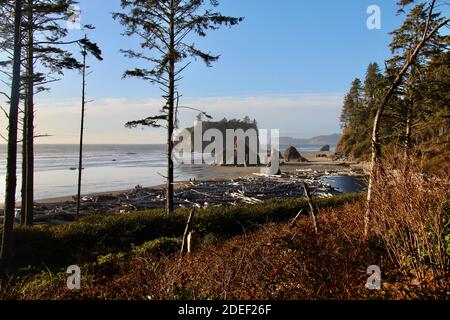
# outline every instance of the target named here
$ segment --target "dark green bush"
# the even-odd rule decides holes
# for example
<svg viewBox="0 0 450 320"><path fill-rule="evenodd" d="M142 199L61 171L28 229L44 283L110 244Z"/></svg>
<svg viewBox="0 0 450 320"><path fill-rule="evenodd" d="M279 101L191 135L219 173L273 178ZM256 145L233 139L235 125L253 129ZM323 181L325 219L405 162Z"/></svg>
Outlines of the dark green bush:
<svg viewBox="0 0 450 320"><path fill-rule="evenodd" d="M150 241L149 241L133 249L134 252L139 255L146 254L151 254L156 256L165 255L170 255L179 252L181 249L182 243L181 239L177 238L170 238L165 237Z"/></svg>

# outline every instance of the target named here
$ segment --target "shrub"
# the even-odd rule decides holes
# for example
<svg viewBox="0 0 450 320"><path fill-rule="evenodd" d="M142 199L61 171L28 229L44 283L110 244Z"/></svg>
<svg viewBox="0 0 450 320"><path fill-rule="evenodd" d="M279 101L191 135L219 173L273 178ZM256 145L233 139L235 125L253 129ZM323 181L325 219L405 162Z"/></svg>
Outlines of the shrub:
<svg viewBox="0 0 450 320"><path fill-rule="evenodd" d="M385 162L383 173L377 175L373 198L373 208L374 220L372 224L376 233L383 241L391 257L405 274L413 273L423 285L440 286L445 285L450 267L450 257L446 252L448 248L449 220L450 216L448 208L450 178L445 175L426 178L417 167L410 165L407 173L397 170L399 165Z"/></svg>
<svg viewBox="0 0 450 320"><path fill-rule="evenodd" d="M178 238L170 238L164 237L159 239L158 239L147 242L142 245L135 248L133 250L135 254L142 255L149 254L158 256L163 255L170 255L179 252L181 249L182 241Z"/></svg>

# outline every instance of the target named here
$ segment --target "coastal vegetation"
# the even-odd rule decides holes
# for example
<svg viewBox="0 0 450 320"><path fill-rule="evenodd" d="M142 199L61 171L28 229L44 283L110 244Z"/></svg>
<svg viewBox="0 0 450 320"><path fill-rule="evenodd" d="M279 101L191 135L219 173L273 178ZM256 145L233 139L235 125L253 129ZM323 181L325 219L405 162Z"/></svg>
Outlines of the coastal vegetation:
<svg viewBox="0 0 450 320"><path fill-rule="evenodd" d="M134 77L147 81L161 88L164 101L160 114L151 116L144 119L131 121L126 124L127 127L134 128L140 126L154 127L158 128L163 127L167 129L167 179L166 210L169 215L174 209L174 163L173 159L174 139L174 130L178 127L179 110L192 108L178 104L182 95L177 84L182 78L183 71L192 63L187 59L199 59L209 66L220 58L198 48L194 43L190 42L192 36L205 37L209 31L218 29L225 26L232 27L243 21L243 17L234 17L226 16L212 10L220 4L217 0L211 1L180 1L176 0L143 2L139 0L121 0L122 12L113 13L113 18L119 21L125 28L124 36L138 36L141 42L140 46L143 51L127 50L121 50L126 57L141 60L149 63L149 67L127 70L124 74L125 78Z"/></svg>
<svg viewBox="0 0 450 320"><path fill-rule="evenodd" d="M19 228L14 232L18 243L33 243L18 251L22 256L22 267L3 281L0 296L6 299L140 299L145 300L228 299L448 299L448 269L450 254L450 209L447 191L448 177L418 185L414 179L398 176L395 185L388 179L374 196L374 232L367 241L362 233L365 203L363 195L349 195L323 200L316 200L318 234L314 232L313 222L307 213L295 218L298 212L307 212L308 202L299 199L272 201L263 204L224 208L214 208L197 212L193 221L193 229L199 233L199 242L194 252L180 255L181 237L188 214L188 210L177 210L174 215L166 216L163 210L118 216L93 216L63 227L47 227ZM83 290L69 290L64 286L67 279L66 264L78 262L83 273ZM382 273L382 290L368 290L366 284L368 276L366 269L371 265L380 266Z"/></svg>
<svg viewBox="0 0 450 320"><path fill-rule="evenodd" d="M259 134L258 125L256 119L252 120L247 116L242 119L229 119L224 118L219 121L207 120L209 121L202 121L204 117L209 118L203 113L199 113L197 117L197 122L195 126L186 129L190 137L188 152L193 152L209 154L215 158L214 165L229 165L234 166L243 165L247 166L260 164L259 154L261 147L253 150L249 147L254 145L259 146ZM234 135L231 137L233 144L233 150L228 151L234 153L233 161L227 160L227 142L228 136L227 131L231 131ZM239 142L242 142L242 148L244 155L244 161L239 161L238 156ZM208 131L215 134L208 138L214 142L203 139ZM197 146L194 142L198 135L201 137L202 143ZM238 136L239 131L243 133L244 139ZM211 143L215 148L208 152ZM250 159L257 159L252 164Z"/></svg>
<svg viewBox="0 0 450 320"><path fill-rule="evenodd" d="M146 67L126 70L123 77L140 78L160 87L163 93L161 113L139 120L133 120L124 124L130 128L142 126L167 129L167 172L165 187L157 191L137 186L134 191L108 196L100 211L86 205L81 216L80 208L89 201L96 203L100 196L82 202L80 189L81 181L84 112L82 118L76 222L63 221L63 225L35 224L34 175L34 95L66 70L83 70L82 109L85 105L86 58L89 53L101 61L101 49L87 38L67 40L67 29L53 24L66 17L72 0L8 0L0 2L5 19L0 20L0 48L8 58L0 67L8 81L10 92L4 94L8 100L8 155L0 259L0 299L272 299L448 299L450 278L450 162L449 129L450 83L449 36L441 32L450 20L437 11L437 1L399 1L399 14L409 10L401 27L392 32L391 56L383 71L376 62L368 66L364 81L355 78L344 101L341 117L343 133L336 151L337 159L326 161L310 161L293 146L289 146L282 157L286 163L276 175L251 172L259 178L222 179L222 189L204 184L214 190L215 201L211 206L213 192L196 187L195 181L186 181L187 186L176 197L174 170L175 129L179 127L179 110L186 109L199 113L198 120L212 119L206 111L181 105L178 84L191 59L199 59L209 66L219 58L188 42L193 37L205 37L208 31L238 25L244 18L226 16L214 11L219 3L215 0L121 0L122 11L112 15L125 28L125 37L139 37L142 51L122 50L124 56L146 63ZM314 193L312 198L308 190L313 182L317 190L324 186L317 175L330 176L331 166L348 169L347 173L367 176L367 192L339 195ZM243 120L209 121L202 123L202 130L215 129L222 133L228 129L258 130L257 122L247 117ZM17 146L23 144L21 223L16 223ZM82 269L83 290L71 290L66 286L68 265ZM381 270L382 284L374 291L370 281L374 265ZM324 145L317 158L332 158L331 145ZM80 63L68 48L73 43L84 60ZM144 210L150 201L152 205L164 203L164 208ZM34 67L35 63L49 69L41 74ZM255 189L246 188L244 181L256 185ZM37 29L44 36L36 40ZM318 173L319 163L326 167Z"/></svg>
<svg viewBox="0 0 450 320"><path fill-rule="evenodd" d="M449 52L450 36L441 34L438 30L422 48L404 75L404 80L395 88L393 96L386 105L379 129L380 145L388 153L395 148L406 161L410 157L420 159L424 171L428 172L441 169L450 170L450 162L445 160L450 157L450 108L450 57ZM402 26L391 33L393 39L390 45L393 56L387 62L384 72L376 62L368 65L364 81L357 78L352 82L351 87L345 98L341 116L341 123L343 134L337 148L337 153L350 159L363 160L370 160L373 124L378 106L382 101L387 90L405 62L412 55L414 47L422 41L428 17L428 31L444 23L446 18L432 10L429 16L429 7L421 2L409 12Z"/></svg>

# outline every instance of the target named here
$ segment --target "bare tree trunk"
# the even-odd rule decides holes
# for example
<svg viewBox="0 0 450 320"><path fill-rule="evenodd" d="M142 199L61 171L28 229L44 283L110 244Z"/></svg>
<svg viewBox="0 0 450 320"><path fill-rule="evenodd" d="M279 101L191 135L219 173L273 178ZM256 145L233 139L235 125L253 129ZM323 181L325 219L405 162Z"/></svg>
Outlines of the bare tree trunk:
<svg viewBox="0 0 450 320"><path fill-rule="evenodd" d="M309 189L306 183L303 184L305 196L308 202L310 210L310 214L312 218L314 230L316 235L318 234L318 230L316 216L314 207L310 193Z"/></svg>
<svg viewBox="0 0 450 320"><path fill-rule="evenodd" d="M27 59L27 89L26 106L27 104L26 113L26 150L25 154L26 158L25 160L26 164L26 194L25 192L26 199L25 212L21 213L25 216L25 225L30 227L33 223L34 197L34 39L33 16L33 0L28 0L28 36Z"/></svg>
<svg viewBox="0 0 450 320"><path fill-rule="evenodd" d="M172 156L173 152L173 143L174 121L175 88L175 23L174 0L170 0L170 5L170 44L169 76L168 108L168 121L167 144L167 161L168 159L167 167L167 179L166 202L166 210L167 214L173 213L174 207L174 165Z"/></svg>
<svg viewBox="0 0 450 320"><path fill-rule="evenodd" d="M82 102L81 125L80 130L79 153L78 175L77 196L76 219L77 221L80 216L81 194L81 188L83 164L83 145L84 131L85 109L85 105L86 101L85 97L86 81L86 55L87 57L86 46L83 49L83 59L82 82ZM87 37L85 34L85 40Z"/></svg>
<svg viewBox="0 0 450 320"><path fill-rule="evenodd" d="M197 235L195 231L190 231L187 238L187 253L192 253L195 251L197 244Z"/></svg>
<svg viewBox="0 0 450 320"><path fill-rule="evenodd" d="M301 209L298 213L291 221L289 224L289 228L291 228L296 225L296 223L299 218L303 212L303 209Z"/></svg>
<svg viewBox="0 0 450 320"><path fill-rule="evenodd" d="M22 138L22 171L21 184L22 182L21 189L21 225L25 225L26 198L26 177L27 173L26 164L26 142L27 136L26 129L27 125L26 114L26 109L27 107L25 102L24 111L23 109ZM27 89L25 89L26 91L26 96L27 94Z"/></svg>
<svg viewBox="0 0 450 320"><path fill-rule="evenodd" d="M450 18L447 19L438 24L434 29L429 32L429 27L435 3L435 0L433 0L430 5L430 9L425 28L423 38L417 45L411 55L406 61L403 67L396 77L380 105L378 106L374 120L372 136L372 143L371 147L372 151L371 164L366 207L367 207L364 219L365 226L364 227L364 236L368 238L373 203L372 202L373 191L376 181L376 177L380 169L379 163L381 156L381 146L379 138L379 130L382 116L385 109L391 98L402 81L404 76L416 58L422 48L431 37L442 27L450 22Z"/></svg>
<svg viewBox="0 0 450 320"><path fill-rule="evenodd" d="M188 238L189 235L192 227L192 223L195 212L195 208L193 208L190 213L188 218L183 236L183 238L181 250L181 254L182 254L187 250Z"/></svg>
<svg viewBox="0 0 450 320"><path fill-rule="evenodd" d="M406 173L408 170L408 165L412 140L412 118L413 114L414 102L412 98L408 101L405 129L404 154L405 170Z"/></svg>
<svg viewBox="0 0 450 320"><path fill-rule="evenodd" d="M17 165L17 146L18 112L20 96L20 74L21 52L22 45L21 40L22 4L22 0L16 0L15 4L14 35L13 77L12 80L10 105L9 116L8 145L7 167L6 178L5 203L4 222L0 258L0 272L4 273L10 261L12 245L15 208L15 198L17 179L16 173Z"/></svg>

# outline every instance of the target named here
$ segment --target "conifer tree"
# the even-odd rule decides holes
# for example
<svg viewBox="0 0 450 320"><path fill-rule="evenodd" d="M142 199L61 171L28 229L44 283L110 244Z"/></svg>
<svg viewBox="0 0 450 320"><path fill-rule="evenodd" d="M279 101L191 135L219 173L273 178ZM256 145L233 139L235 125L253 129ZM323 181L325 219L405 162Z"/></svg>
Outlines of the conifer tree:
<svg viewBox="0 0 450 320"><path fill-rule="evenodd" d="M10 106L9 113L8 142L7 168L6 177L4 220L1 249L0 250L0 273L4 273L9 264L9 260L12 252L12 242L15 208L16 178L17 156L17 131L18 115L20 95L20 79L21 59L22 41L21 37L22 15L22 0L16 0L14 6L14 40L11 93L9 97Z"/></svg>
<svg viewBox="0 0 450 320"><path fill-rule="evenodd" d="M174 208L173 200L174 166L172 157L174 144L173 137L178 110L182 107L178 104L181 96L178 91L178 87L182 72L191 63L186 61L189 58L201 59L208 67L220 57L199 49L191 40L193 36L206 37L208 30L215 30L222 26L234 26L241 22L244 18L228 17L212 10L220 4L217 0L121 0L122 12L116 13L112 16L125 26L125 36L138 36L141 41L141 46L144 52L139 52L132 50L123 50L125 56L142 60L148 63L149 68L138 68L126 71L123 77L137 77L160 86L163 92L164 103L160 114L143 119L127 123L128 127L144 126L163 127L167 128L167 171L166 210L170 214Z"/></svg>
<svg viewBox="0 0 450 320"><path fill-rule="evenodd" d="M399 108L398 112L401 123L403 123L403 143L405 163L405 170L407 165L410 151L413 144L413 128L422 117L423 109L423 94L427 85L423 76L428 61L435 55L440 53L445 47L444 38L437 31L434 36L427 41L424 45L409 69L405 74L403 83L398 86L396 94L402 98L401 108ZM425 3L419 3L410 11L401 27L391 33L393 35L393 39L390 45L391 50L394 55L388 62L389 73L398 73L400 68L408 58L412 51L423 38L423 30L426 25L431 29L435 27L444 20L440 13L433 12L430 16Z"/></svg>
<svg viewBox="0 0 450 320"><path fill-rule="evenodd" d="M367 195L367 208L364 220L365 220L364 235L368 237L372 212L372 195L375 185L377 176L383 168L380 165L381 154L380 129L383 113L400 86L403 82L405 76L420 54L429 41L433 38L440 29L450 23L450 18L443 20L436 25L432 27L432 20L436 4L436 0L433 0L428 2L427 11L427 16L425 24L421 28L422 37L421 37L419 42L413 45L404 55L404 61L401 65L398 72L395 73L395 77L385 94L380 104L377 106L372 128L371 147L372 154L371 159L371 163L370 176ZM409 0L403 3L407 4L412 3L413 1Z"/></svg>

